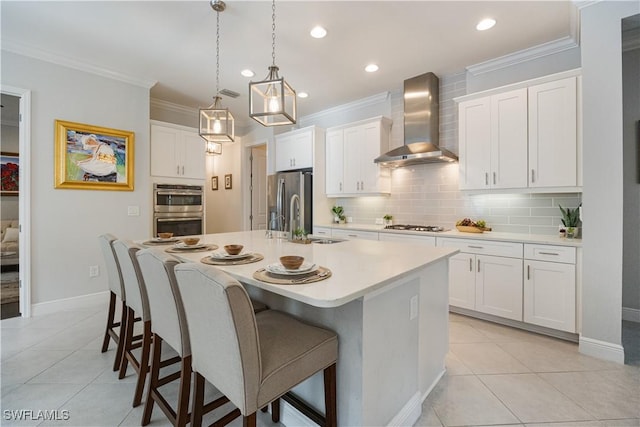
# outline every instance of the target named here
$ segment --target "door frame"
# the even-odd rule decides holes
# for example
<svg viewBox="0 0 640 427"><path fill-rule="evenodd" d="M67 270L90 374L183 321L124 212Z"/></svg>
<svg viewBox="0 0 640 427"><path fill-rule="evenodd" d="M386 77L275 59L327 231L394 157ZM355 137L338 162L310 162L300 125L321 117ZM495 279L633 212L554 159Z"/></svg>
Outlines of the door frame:
<svg viewBox="0 0 640 427"><path fill-rule="evenodd" d="M251 163L250 159L252 148L263 146L268 147L268 139L261 139L256 141L248 143L243 143L243 146L241 158L242 182L247 184L242 184L242 209L243 213L242 226L244 231L250 230L251 224L249 218L251 212L250 208L251 204L251 193L250 189L251 181ZM268 151L267 149L267 172L268 170ZM263 179L267 179L266 175Z"/></svg>
<svg viewBox="0 0 640 427"><path fill-rule="evenodd" d="M20 292L20 312L22 317L31 317L31 261L30 257L31 251L30 191L31 185L30 167L31 143L31 90L6 85L2 85L0 89L1 93L20 98L19 107L20 120L19 125L19 156L20 160L19 175L20 190L19 195L19 268Z"/></svg>

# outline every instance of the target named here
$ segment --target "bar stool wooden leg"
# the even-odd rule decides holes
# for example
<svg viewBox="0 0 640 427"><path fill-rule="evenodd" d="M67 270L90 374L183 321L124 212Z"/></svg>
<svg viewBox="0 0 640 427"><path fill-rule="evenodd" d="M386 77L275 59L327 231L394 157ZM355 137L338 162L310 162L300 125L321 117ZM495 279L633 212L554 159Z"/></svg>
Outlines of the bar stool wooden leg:
<svg viewBox="0 0 640 427"><path fill-rule="evenodd" d="M188 409L189 409L190 388L192 364L191 363L192 358L190 355L182 359L182 364L180 378L180 385L176 418L176 426L181 427L186 426L190 417Z"/></svg>
<svg viewBox="0 0 640 427"><path fill-rule="evenodd" d="M110 297L107 317L107 321L105 331L103 342L101 350L102 354L108 350L109 342L111 338L111 331L115 323L114 320L115 315L116 299L116 295L112 292L110 292Z"/></svg>
<svg viewBox="0 0 640 427"><path fill-rule="evenodd" d="M203 376L196 372L193 372L194 378L193 397L191 419L191 427L201 427L202 425L205 381Z"/></svg>
<svg viewBox="0 0 640 427"><path fill-rule="evenodd" d="M275 399L271 404L272 414L271 414L273 423L274 422L279 422L280 420L280 399Z"/></svg>
<svg viewBox="0 0 640 427"><path fill-rule="evenodd" d="M142 341L141 355L139 363L138 377L135 394L134 395L133 407L136 407L140 405L145 384L146 376L149 370L149 359L151 344L151 338L152 334L151 329L151 321L144 321L144 329Z"/></svg>
<svg viewBox="0 0 640 427"><path fill-rule="evenodd" d="M243 427L256 427L256 414L255 412L247 416L243 417Z"/></svg>
<svg viewBox="0 0 640 427"><path fill-rule="evenodd" d="M324 381L325 403L325 411L326 427L337 427L337 412L336 408L337 404L336 400L336 365L335 363L324 370Z"/></svg>
<svg viewBox="0 0 640 427"><path fill-rule="evenodd" d="M113 371L117 371L119 368L122 360L125 343L125 339L124 338L126 326L127 307L124 301L121 304L121 319L119 325L119 336L116 351L114 363L113 367Z"/></svg>
<svg viewBox="0 0 640 427"><path fill-rule="evenodd" d="M121 335L122 335L121 340L123 340L123 350L120 363L119 379L125 378L128 365L128 359L127 354L130 350L132 345L133 339L134 315L134 311L130 307L126 307L126 317L124 331Z"/></svg>
<svg viewBox="0 0 640 427"><path fill-rule="evenodd" d="M150 375L150 384L147 395L141 425L146 427L150 422L155 400L152 395L156 387L158 387L158 383L160 367L162 339L156 334L154 334L153 339L152 357Z"/></svg>

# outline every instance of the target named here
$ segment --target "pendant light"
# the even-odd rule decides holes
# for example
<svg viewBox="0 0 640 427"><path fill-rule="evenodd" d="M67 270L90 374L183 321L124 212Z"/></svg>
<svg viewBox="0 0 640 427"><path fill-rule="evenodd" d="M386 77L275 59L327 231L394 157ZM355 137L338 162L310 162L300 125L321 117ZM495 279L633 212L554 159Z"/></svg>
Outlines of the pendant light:
<svg viewBox="0 0 640 427"><path fill-rule="evenodd" d="M262 81L249 83L250 101L250 117L265 126L275 126L280 125L295 124L297 112L296 107L296 92L284 79L279 77L278 73L279 69L276 65L275 56L275 0L272 0L272 65L268 67L269 71L267 77Z"/></svg>
<svg viewBox="0 0 640 427"><path fill-rule="evenodd" d="M207 145L206 150L207 154L221 154L222 150L221 143L234 141L234 119L228 108L222 107L219 86L219 61L220 31L219 18L220 12L225 11L226 5L222 0L211 0L211 6L216 12L216 94L213 104L207 108L199 110L200 122L199 135L207 141Z"/></svg>

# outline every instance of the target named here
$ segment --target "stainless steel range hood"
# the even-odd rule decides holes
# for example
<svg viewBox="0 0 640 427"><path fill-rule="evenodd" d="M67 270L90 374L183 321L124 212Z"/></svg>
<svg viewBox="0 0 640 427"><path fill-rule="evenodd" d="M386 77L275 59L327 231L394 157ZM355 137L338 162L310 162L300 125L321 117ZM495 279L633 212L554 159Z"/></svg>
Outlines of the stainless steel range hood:
<svg viewBox="0 0 640 427"><path fill-rule="evenodd" d="M404 81L404 145L388 152L375 159L374 162L384 166L397 167L428 163L454 162L459 159L455 154L438 146L439 134L439 78L432 73L426 73Z"/></svg>

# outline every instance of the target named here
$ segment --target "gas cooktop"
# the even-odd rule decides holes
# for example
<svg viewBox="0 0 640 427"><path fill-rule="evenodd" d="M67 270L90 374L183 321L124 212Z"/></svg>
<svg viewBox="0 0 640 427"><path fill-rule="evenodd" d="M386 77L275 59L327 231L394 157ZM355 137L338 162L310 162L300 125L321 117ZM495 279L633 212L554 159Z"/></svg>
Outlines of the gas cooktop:
<svg viewBox="0 0 640 427"><path fill-rule="evenodd" d="M446 231L444 227L436 226L413 225L399 224L395 224L393 225L388 225L384 227L385 229L400 230L414 231L431 232L439 232Z"/></svg>

